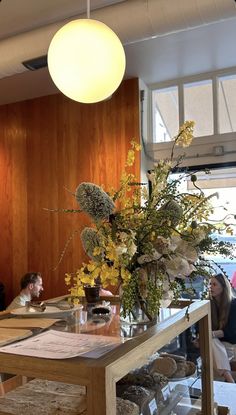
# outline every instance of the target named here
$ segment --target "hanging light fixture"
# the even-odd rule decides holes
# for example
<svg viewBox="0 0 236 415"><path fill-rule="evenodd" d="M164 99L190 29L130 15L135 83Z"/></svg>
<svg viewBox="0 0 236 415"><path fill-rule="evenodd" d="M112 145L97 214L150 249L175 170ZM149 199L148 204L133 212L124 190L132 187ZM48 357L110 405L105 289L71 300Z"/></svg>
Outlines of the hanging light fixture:
<svg viewBox="0 0 236 415"><path fill-rule="evenodd" d="M125 71L125 55L123 47L118 37L108 26L101 22L96 20L90 19L90 0L87 0L87 19L80 19L72 21L63 26L54 36L50 44L48 51L48 68L52 79L58 88L63 94L76 101L83 103L93 103L101 101L109 97L117 89L121 82Z"/></svg>

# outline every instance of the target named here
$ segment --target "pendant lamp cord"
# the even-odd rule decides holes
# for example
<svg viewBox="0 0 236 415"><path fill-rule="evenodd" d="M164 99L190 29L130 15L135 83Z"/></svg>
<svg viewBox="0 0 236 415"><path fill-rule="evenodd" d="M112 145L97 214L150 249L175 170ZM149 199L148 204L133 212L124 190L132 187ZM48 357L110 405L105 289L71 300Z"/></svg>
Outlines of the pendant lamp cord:
<svg viewBox="0 0 236 415"><path fill-rule="evenodd" d="M87 18L90 19L90 0L87 0Z"/></svg>

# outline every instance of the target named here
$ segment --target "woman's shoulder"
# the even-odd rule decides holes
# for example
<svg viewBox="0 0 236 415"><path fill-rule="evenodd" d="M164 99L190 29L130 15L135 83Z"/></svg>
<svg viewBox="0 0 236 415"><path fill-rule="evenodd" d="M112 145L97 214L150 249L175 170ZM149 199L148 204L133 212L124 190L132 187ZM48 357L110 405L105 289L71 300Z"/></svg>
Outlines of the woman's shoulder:
<svg viewBox="0 0 236 415"><path fill-rule="evenodd" d="M231 301L231 308L236 308L236 297L233 297Z"/></svg>

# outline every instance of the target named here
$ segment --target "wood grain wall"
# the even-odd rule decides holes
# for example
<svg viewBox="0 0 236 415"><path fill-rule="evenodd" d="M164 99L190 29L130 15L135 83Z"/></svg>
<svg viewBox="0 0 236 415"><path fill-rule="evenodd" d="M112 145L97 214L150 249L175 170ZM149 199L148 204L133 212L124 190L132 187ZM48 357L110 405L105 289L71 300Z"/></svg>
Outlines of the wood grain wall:
<svg viewBox="0 0 236 415"><path fill-rule="evenodd" d="M19 292L19 279L27 271L40 271L43 275L45 293L44 298L67 293L64 283L64 272L75 270L85 258L80 242L79 232L89 220L84 214L69 214L49 212L43 208L78 208L72 193L81 181L90 181L107 187L112 186L118 187L120 175L124 167L129 142L133 138L139 139L139 102L138 79L124 81L110 100L92 105L85 105L74 102L59 94L0 107L0 236L1 240L0 253L0 280L6 285L7 303ZM74 231L74 236L59 267L53 272L66 242ZM139 176L140 168L140 161L138 157L133 171Z"/></svg>

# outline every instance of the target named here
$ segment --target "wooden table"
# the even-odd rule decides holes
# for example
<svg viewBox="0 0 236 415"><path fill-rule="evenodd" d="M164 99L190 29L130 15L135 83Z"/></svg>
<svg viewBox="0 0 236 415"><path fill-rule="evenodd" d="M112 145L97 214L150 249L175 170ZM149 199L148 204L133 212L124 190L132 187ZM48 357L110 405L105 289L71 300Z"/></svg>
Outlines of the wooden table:
<svg viewBox="0 0 236 415"><path fill-rule="evenodd" d="M199 321L200 351L201 351L203 372L202 379L202 414L207 415L213 413L212 372L212 359L210 343L210 310L209 301L196 301L190 305L188 312L189 319L186 318L186 308L180 310L174 315L163 321L151 327L144 333L120 345L100 358L96 359L78 357L70 359L58 360L54 360L0 353L0 372L4 372L38 378L59 381L74 384L85 385L87 389L87 415L116 415L116 382L130 371L145 364L150 356L185 330ZM120 328L120 324L118 316L114 316L113 323L103 329L104 334L116 335Z"/></svg>

